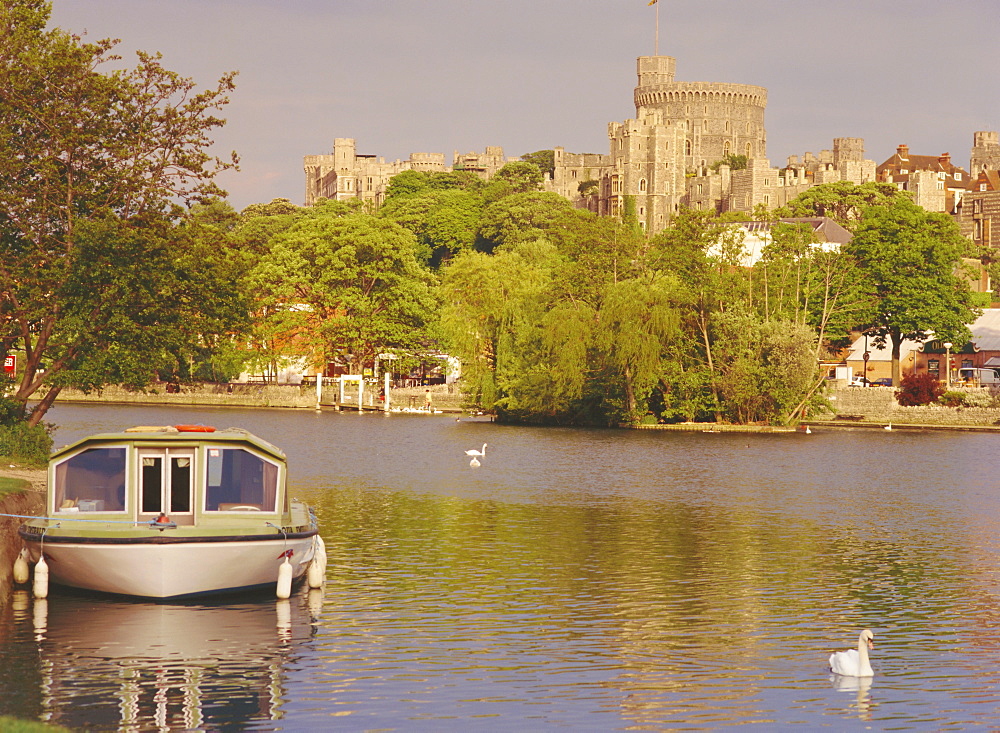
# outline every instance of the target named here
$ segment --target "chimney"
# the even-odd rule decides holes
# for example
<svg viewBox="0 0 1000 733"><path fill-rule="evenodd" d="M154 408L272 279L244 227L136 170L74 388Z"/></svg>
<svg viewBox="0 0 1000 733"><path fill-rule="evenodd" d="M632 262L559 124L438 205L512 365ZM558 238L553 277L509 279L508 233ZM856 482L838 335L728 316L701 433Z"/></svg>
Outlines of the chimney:
<svg viewBox="0 0 1000 733"><path fill-rule="evenodd" d="M909 149L908 145L903 144L897 147L897 153L901 159L908 159L908 155Z"/></svg>
<svg viewBox="0 0 1000 733"><path fill-rule="evenodd" d="M939 156L938 160L941 165L948 168L951 164L951 158L950 153L945 152Z"/></svg>

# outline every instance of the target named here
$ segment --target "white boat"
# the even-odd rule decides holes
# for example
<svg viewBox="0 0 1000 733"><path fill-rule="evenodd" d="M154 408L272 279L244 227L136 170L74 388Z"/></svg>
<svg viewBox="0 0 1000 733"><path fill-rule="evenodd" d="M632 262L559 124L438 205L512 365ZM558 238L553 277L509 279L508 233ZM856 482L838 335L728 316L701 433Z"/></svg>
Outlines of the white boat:
<svg viewBox="0 0 1000 733"><path fill-rule="evenodd" d="M134 427L123 432L93 435L55 452L49 460L46 516L27 520L18 531L34 564L43 556L52 581L61 585L121 595L158 599L175 599L272 587L279 587L279 569L287 562L292 568L281 570L286 584L302 578L313 560L326 566L316 519L306 504L289 499L286 488L286 458L279 448L245 431L233 428L222 430L200 426Z"/></svg>

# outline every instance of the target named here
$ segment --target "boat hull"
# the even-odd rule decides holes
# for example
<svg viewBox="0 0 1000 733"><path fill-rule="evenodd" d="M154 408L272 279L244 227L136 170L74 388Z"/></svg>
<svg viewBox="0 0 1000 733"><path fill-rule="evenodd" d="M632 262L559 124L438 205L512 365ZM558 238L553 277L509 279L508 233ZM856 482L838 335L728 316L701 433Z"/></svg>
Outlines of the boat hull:
<svg viewBox="0 0 1000 733"><path fill-rule="evenodd" d="M237 592L277 585L279 568L288 552L294 580L304 575L315 554L315 533L291 538L242 538L174 541L169 543L105 541L89 538L85 541L60 541L50 534L45 540L44 551L51 581L66 586L112 594L155 599L179 599L211 594ZM40 541L27 541L31 562L37 562L42 548Z"/></svg>

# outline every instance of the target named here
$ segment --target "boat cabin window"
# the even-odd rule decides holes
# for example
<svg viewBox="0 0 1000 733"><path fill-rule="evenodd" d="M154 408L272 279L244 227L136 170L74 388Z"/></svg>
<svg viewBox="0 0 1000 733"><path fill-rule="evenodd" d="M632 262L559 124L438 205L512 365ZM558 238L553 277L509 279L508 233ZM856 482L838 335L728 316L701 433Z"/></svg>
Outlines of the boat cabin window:
<svg viewBox="0 0 1000 733"><path fill-rule="evenodd" d="M124 447L107 447L86 449L57 464L54 470L55 493L54 498L56 512L120 512L125 510L125 489L126 451Z"/></svg>
<svg viewBox="0 0 1000 733"><path fill-rule="evenodd" d="M278 466L244 449L210 447L208 451L207 470L206 511L276 511Z"/></svg>

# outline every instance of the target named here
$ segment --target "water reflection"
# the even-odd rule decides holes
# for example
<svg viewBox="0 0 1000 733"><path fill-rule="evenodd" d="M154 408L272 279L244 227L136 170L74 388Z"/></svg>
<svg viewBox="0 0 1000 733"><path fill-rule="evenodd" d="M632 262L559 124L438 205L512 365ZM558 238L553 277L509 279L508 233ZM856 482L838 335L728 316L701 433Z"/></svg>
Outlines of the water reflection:
<svg viewBox="0 0 1000 733"><path fill-rule="evenodd" d="M839 692L854 693L854 701L850 707L856 711L859 719L867 721L872 719L871 713L872 705L870 693L873 682L873 677L852 677L834 674L830 678L834 689Z"/></svg>
<svg viewBox="0 0 1000 733"><path fill-rule="evenodd" d="M173 605L123 601L83 595L55 594L48 600L30 600L26 591L16 591L12 603L14 625L30 626L37 651L41 692L39 719L75 730L191 730L238 726L243 722L280 719L286 694L284 667L312 637L316 599L304 594L279 602L256 597L240 602Z"/></svg>

